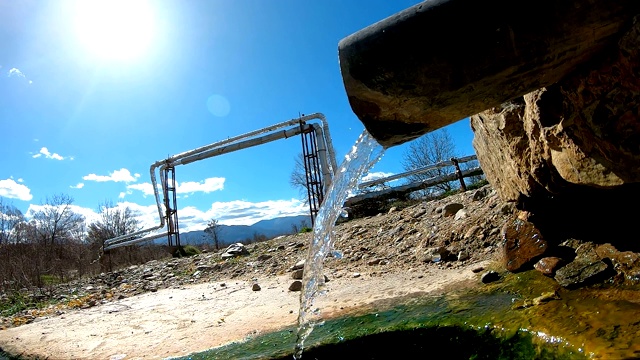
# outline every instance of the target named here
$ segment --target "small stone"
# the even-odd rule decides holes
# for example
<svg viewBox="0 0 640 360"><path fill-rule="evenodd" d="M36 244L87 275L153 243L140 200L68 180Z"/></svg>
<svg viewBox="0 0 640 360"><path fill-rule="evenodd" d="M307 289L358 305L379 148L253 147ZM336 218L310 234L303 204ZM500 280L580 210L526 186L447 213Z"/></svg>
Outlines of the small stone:
<svg viewBox="0 0 640 360"><path fill-rule="evenodd" d="M298 270L294 270L291 274L292 279L300 280L303 278L304 270L305 269L296 269Z"/></svg>
<svg viewBox="0 0 640 360"><path fill-rule="evenodd" d="M426 210L427 209L421 208L412 214L412 217L417 219L417 218L421 217L426 214Z"/></svg>
<svg viewBox="0 0 640 360"><path fill-rule="evenodd" d="M269 259L273 257L272 256L267 254L262 254L257 257L258 262L259 261L264 261Z"/></svg>
<svg viewBox="0 0 640 360"><path fill-rule="evenodd" d="M500 279L500 277L498 273L494 271L488 271L481 276L481 279L482 283L488 284L489 283L494 282Z"/></svg>
<svg viewBox="0 0 640 360"><path fill-rule="evenodd" d="M456 221L464 219L468 217L468 215L466 211L464 210L460 210L455 214L454 219Z"/></svg>
<svg viewBox="0 0 640 360"><path fill-rule="evenodd" d="M463 261L469 258L469 254L465 251L460 251L457 256L457 260L459 261Z"/></svg>
<svg viewBox="0 0 640 360"><path fill-rule="evenodd" d="M297 281L292 282L289 287L288 289L291 291L300 291L302 288L302 282L299 280L295 280Z"/></svg>
<svg viewBox="0 0 640 360"><path fill-rule="evenodd" d="M299 261L296 264L291 267L291 270L294 270L303 269L305 264L305 260L304 259Z"/></svg>
<svg viewBox="0 0 640 360"><path fill-rule="evenodd" d="M397 207L393 206L395 207L391 207L388 212L388 214L390 214L396 211L397 211Z"/></svg>
<svg viewBox="0 0 640 360"><path fill-rule="evenodd" d="M553 276L556 270L562 263L562 259L557 257L544 257L537 262L534 266L536 270L548 276Z"/></svg>
<svg viewBox="0 0 640 360"><path fill-rule="evenodd" d="M456 215L456 213L464 207L462 204L456 203L452 203L447 205L443 208L443 216L447 217Z"/></svg>
<svg viewBox="0 0 640 360"><path fill-rule="evenodd" d="M478 273L484 270L484 267L480 266L473 268L472 271L474 273Z"/></svg>
<svg viewBox="0 0 640 360"><path fill-rule="evenodd" d="M474 194L472 198L472 201L478 201L484 198L489 194L490 190L488 187L483 187L485 188L478 189Z"/></svg>
<svg viewBox="0 0 640 360"><path fill-rule="evenodd" d="M353 273L352 276L354 278L358 278L362 275L361 274L356 272L357 273Z"/></svg>
<svg viewBox="0 0 640 360"><path fill-rule="evenodd" d="M255 282L252 286L252 290L255 291L260 291L261 289L260 285L256 283Z"/></svg>
<svg viewBox="0 0 640 360"><path fill-rule="evenodd" d="M381 259L372 259L367 262L367 265L371 265L370 266L374 265L378 265L381 261Z"/></svg>

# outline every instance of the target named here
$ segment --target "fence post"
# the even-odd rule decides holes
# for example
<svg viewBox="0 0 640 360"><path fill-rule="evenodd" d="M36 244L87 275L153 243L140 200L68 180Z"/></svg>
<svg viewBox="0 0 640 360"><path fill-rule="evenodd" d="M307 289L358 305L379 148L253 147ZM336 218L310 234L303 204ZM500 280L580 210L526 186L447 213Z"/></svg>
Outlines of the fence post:
<svg viewBox="0 0 640 360"><path fill-rule="evenodd" d="M456 169L455 173L460 182L461 187L462 191L466 191L467 190L466 187L458 161L456 158L451 158L451 160L453 163Z"/></svg>

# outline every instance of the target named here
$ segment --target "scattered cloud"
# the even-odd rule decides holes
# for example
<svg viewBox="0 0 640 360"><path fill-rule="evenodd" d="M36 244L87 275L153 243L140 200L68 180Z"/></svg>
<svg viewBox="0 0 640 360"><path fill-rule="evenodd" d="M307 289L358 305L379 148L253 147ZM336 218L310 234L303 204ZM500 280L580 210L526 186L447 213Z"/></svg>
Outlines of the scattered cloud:
<svg viewBox="0 0 640 360"><path fill-rule="evenodd" d="M126 195L126 193L124 192L120 192L118 197L119 199L123 199Z"/></svg>
<svg viewBox="0 0 640 360"><path fill-rule="evenodd" d="M127 185L127 194L132 194L132 190L137 190L142 192L144 197L154 194L153 187L151 183L144 182L146 183L143 183Z"/></svg>
<svg viewBox="0 0 640 360"><path fill-rule="evenodd" d="M93 209L72 204L67 207L74 213L79 214L83 216L87 224L90 224L99 220L100 218L99 214ZM48 208L52 208L52 206L48 205L30 204L25 215L28 219L33 217L35 213L43 210ZM60 205L56 207L62 207L67 205Z"/></svg>
<svg viewBox="0 0 640 360"><path fill-rule="evenodd" d="M178 182L177 193L181 193L190 194L197 192L201 192L208 193L218 190L222 190L224 187L225 178L214 177L212 178L208 178L201 182Z"/></svg>
<svg viewBox="0 0 640 360"><path fill-rule="evenodd" d="M47 147L42 147L38 153L33 155L32 157L34 158L38 158L43 156L48 159L59 160L61 160L60 161L65 159L66 158L56 153L51 153L48 149ZM70 159L73 160L73 158Z"/></svg>
<svg viewBox="0 0 640 360"><path fill-rule="evenodd" d="M302 201L295 199L288 200L273 200L261 202L252 202L241 200L226 202L218 202L212 203L210 208L204 211L192 206L177 209L180 220L180 228L182 232L198 230L203 230L210 219L216 219L223 225L250 225L259 221L287 216L308 215L308 208ZM134 214L140 225L144 229L155 227L160 223L157 205L141 205L133 202L121 201L114 206L119 209L129 208ZM71 210L84 216L87 224L100 220L100 213L93 209L75 205L71 205ZM25 214L28 219L36 212L49 205L41 205L31 204Z"/></svg>
<svg viewBox="0 0 640 360"><path fill-rule="evenodd" d="M126 182L124 183L135 182L141 176L138 174L132 175L127 168L122 168L122 169L114 171L108 175L99 175L92 173L87 175L83 177L83 180L89 181L104 182L112 181L115 182Z"/></svg>
<svg viewBox="0 0 640 360"><path fill-rule="evenodd" d="M8 179L0 180L0 196L12 199L18 199L24 201L30 201L33 197L28 187L24 185L16 182L12 178Z"/></svg>
<svg viewBox="0 0 640 360"><path fill-rule="evenodd" d="M207 211L202 211L194 207L186 207L178 210L178 214L180 218L180 226L187 231L204 229L208 220L212 219L217 219L221 224L228 225L250 225L263 220L287 216L306 215L309 210L307 205L297 199L292 199L288 200L272 200L260 202L251 202L243 200L238 200L227 202L214 202Z"/></svg>
<svg viewBox="0 0 640 360"><path fill-rule="evenodd" d="M28 81L28 84L33 84L33 81L29 79L27 79L23 72L17 68L13 67L15 68L11 68L7 73L7 77L16 77L26 79L24 80Z"/></svg>
<svg viewBox="0 0 640 360"><path fill-rule="evenodd" d="M8 77L11 77L16 76L24 78L25 76L19 69L15 68L11 68L8 72Z"/></svg>
<svg viewBox="0 0 640 360"><path fill-rule="evenodd" d="M19 178L16 180L20 183L23 183L25 181L21 178Z"/></svg>
<svg viewBox="0 0 640 360"><path fill-rule="evenodd" d="M84 183L78 183L78 184L74 186L70 186L70 188L79 189L83 188L84 187Z"/></svg>
<svg viewBox="0 0 640 360"><path fill-rule="evenodd" d="M185 182L177 182L177 194L185 194L181 197L185 198L189 195L197 192L208 193L219 190L223 190L224 186L225 178L214 177L212 178L208 178L200 182L193 182L189 181ZM145 183L131 184L127 185L127 193L120 193L119 197L122 198L133 193L133 190L141 191L144 197L154 195L152 183L146 182ZM159 183L158 186L160 188Z"/></svg>

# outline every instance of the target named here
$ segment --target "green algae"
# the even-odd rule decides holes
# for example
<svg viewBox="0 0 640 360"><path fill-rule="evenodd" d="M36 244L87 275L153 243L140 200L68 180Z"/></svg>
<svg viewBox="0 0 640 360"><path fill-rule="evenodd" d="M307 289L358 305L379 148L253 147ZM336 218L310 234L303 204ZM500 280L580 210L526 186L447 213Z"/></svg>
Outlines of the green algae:
<svg viewBox="0 0 640 360"><path fill-rule="evenodd" d="M414 354L437 354L443 350L449 359L623 359L640 357L640 288L631 286L625 288L608 284L577 290L564 290L554 280L533 271L514 274L504 273L500 282L453 292L437 297L425 295L394 299L394 305L380 304L377 311L340 318L328 319L316 327L307 340L303 356L312 359L334 358L338 353L341 358L368 359L402 358ZM296 340L296 328L290 327L280 331L251 337L242 341L181 358L188 359L291 359Z"/></svg>

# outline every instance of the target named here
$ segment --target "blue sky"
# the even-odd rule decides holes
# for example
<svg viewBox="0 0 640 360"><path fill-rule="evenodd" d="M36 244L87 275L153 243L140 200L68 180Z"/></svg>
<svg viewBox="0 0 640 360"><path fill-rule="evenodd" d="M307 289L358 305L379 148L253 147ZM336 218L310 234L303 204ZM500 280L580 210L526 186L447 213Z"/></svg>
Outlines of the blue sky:
<svg viewBox="0 0 640 360"><path fill-rule="evenodd" d="M64 193L75 198L75 210L92 219L99 203L110 200L138 211L143 224L157 224L154 199L149 194L149 166L156 161L184 151L317 111L327 116L339 164L364 128L350 109L340 75L336 45L342 38L412 5L418 1L308 1L304 0L144 1L0 0L0 122L3 136L0 145L0 197L27 214L52 195ZM227 224L250 224L262 219L306 213L307 209L299 200L298 191L288 184L296 153L300 153L300 139L296 137L175 168L179 186L178 213L185 230L202 228L207 219L216 218ZM473 153L468 119L448 127L461 156ZM403 171L400 160L406 145L391 148L371 172L391 174Z"/></svg>

